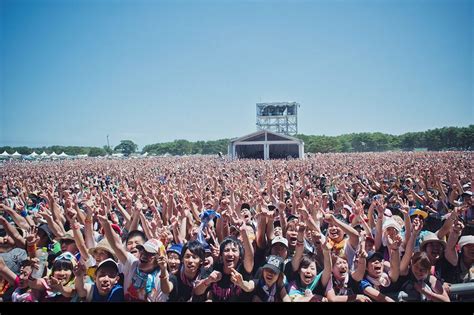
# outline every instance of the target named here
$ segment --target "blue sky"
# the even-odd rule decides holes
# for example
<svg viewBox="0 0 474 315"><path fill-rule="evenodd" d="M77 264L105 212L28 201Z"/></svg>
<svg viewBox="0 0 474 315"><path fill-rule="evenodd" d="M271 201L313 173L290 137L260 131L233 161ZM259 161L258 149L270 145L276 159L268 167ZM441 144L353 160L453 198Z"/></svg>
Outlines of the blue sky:
<svg viewBox="0 0 474 315"><path fill-rule="evenodd" d="M381 132L396 134L446 126L466 126L474 122L473 1L455 0L355 1L197 1L33 0L1 0L0 5L0 145L20 146L65 145L103 146L110 134L110 144L115 147L121 139L131 139L141 147L147 144L183 139L194 141L236 137L256 131L255 106L256 102L295 101L300 102L299 133L320 135L336 135L354 132Z"/></svg>

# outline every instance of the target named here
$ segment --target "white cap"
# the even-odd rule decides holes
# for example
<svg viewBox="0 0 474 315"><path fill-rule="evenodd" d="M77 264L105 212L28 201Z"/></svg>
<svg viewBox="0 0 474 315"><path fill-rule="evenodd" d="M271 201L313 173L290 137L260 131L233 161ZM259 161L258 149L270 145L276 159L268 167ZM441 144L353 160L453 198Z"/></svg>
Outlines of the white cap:
<svg viewBox="0 0 474 315"><path fill-rule="evenodd" d="M461 249L462 249L463 246L470 244L474 244L474 235L464 235L466 236L462 236L459 240L458 243Z"/></svg>
<svg viewBox="0 0 474 315"><path fill-rule="evenodd" d="M288 240L286 238L279 236L278 236L274 238L271 243L272 247L275 244L279 243L285 245L287 248L288 246Z"/></svg>
<svg viewBox="0 0 474 315"><path fill-rule="evenodd" d="M388 227L392 227L396 229L397 231L401 231L401 228L399 224L393 219L389 217L384 219L382 230L386 230Z"/></svg>

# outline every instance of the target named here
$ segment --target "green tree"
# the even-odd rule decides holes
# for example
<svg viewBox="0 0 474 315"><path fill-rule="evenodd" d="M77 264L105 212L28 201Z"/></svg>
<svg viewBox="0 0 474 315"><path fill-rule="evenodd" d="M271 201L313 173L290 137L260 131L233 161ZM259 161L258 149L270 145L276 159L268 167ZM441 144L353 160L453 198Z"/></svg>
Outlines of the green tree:
<svg viewBox="0 0 474 315"><path fill-rule="evenodd" d="M105 145L104 144L103 148L105 152L109 155L110 155L114 152L113 151L109 146Z"/></svg>
<svg viewBox="0 0 474 315"><path fill-rule="evenodd" d="M123 153L124 154L128 156L129 155L132 153L136 152L136 151L138 147L133 141L129 140L121 140L121 143L114 148L114 151Z"/></svg>
<svg viewBox="0 0 474 315"><path fill-rule="evenodd" d="M106 152L103 148L93 147L91 149L90 147L89 153L88 155L92 157L103 156L107 155L106 154Z"/></svg>

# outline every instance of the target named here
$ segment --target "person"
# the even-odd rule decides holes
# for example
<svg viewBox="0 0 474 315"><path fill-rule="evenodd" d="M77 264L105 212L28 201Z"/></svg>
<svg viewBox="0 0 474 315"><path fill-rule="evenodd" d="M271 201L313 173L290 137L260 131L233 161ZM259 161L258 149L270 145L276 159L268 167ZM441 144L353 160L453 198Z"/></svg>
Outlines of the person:
<svg viewBox="0 0 474 315"><path fill-rule="evenodd" d="M196 239L185 244L182 250L180 259L182 262L178 267L178 272L175 274L169 274L166 266L168 258L164 256L158 258L158 263L160 267L161 271L160 277L161 281L161 289L164 293L169 295L168 301L173 302L183 302L190 301L196 286L203 285L201 279L203 272L203 266L205 258L205 251L203 246Z"/></svg>
<svg viewBox="0 0 474 315"><path fill-rule="evenodd" d="M262 268L261 276L253 280L254 290L252 301L255 302L290 302L291 300L284 285L284 276L283 272L284 264L284 260L281 256L271 255L267 258L266 263Z"/></svg>
<svg viewBox="0 0 474 315"><path fill-rule="evenodd" d="M106 238L104 238L94 247L89 249L86 256L81 255L81 260L85 262L87 269L87 275L92 279L94 279L96 270L98 265L103 261L107 259L111 259L117 262L117 257L111 247Z"/></svg>
<svg viewBox="0 0 474 315"><path fill-rule="evenodd" d="M229 301L233 302L240 301L250 301L251 295L247 293L252 291L249 286L249 280L251 280L251 274L253 266L253 259L252 255L245 251L241 241L232 236L228 236L220 243L220 252L218 260L214 265L213 271L202 283L203 285L196 289L196 301L209 300L215 302L220 302ZM241 227L241 233L245 234L245 227Z"/></svg>
<svg viewBox="0 0 474 315"><path fill-rule="evenodd" d="M205 254L205 258L203 266L206 273L207 272L209 274L213 271L214 259L214 258L211 247L208 243L204 246Z"/></svg>
<svg viewBox="0 0 474 315"><path fill-rule="evenodd" d="M399 280L400 286L398 290L404 292L406 296L404 300L411 301L434 301L449 302L450 299L440 280L433 275L429 274L432 264L426 252L422 251L414 254L411 259L411 266L408 270L405 265L401 270L401 276Z"/></svg>
<svg viewBox="0 0 474 315"><path fill-rule="evenodd" d="M337 255L332 255L331 263L332 265L332 272L331 277L326 288L325 295L329 302L371 302L370 298L362 294L358 294L360 282L363 279L365 272L367 253L365 249L364 242L361 242L359 251L356 254L355 258L356 260L354 264L356 267L352 272L350 269L346 257ZM365 232L360 232L362 240L366 237Z"/></svg>
<svg viewBox="0 0 474 315"><path fill-rule="evenodd" d="M419 233L415 243L414 252L419 251L419 247L421 243L422 239L426 233L430 232L429 231L424 229L424 222L427 217L428 217L428 213L420 209L416 208L411 208L409 211L409 215L411 226L418 226L418 224L421 228L420 233ZM400 233L403 238L407 240L411 237L410 236L407 232L406 234L406 229L402 228L401 233Z"/></svg>
<svg viewBox="0 0 474 315"><path fill-rule="evenodd" d="M349 268L352 268L352 263L354 259L359 240L359 234L354 228L338 219L332 214L327 213L329 214L325 214L324 219L328 224L327 233L326 237L332 249L332 252L338 255L345 256L349 264ZM346 239L346 235L348 236Z"/></svg>
<svg viewBox="0 0 474 315"><path fill-rule="evenodd" d="M296 302L319 301L326 301L324 289L327 285L329 281L331 273L330 259L331 243L327 237L322 247L324 255L324 270L318 274L315 255L311 253L304 254L304 238L306 226L305 222L300 222L297 228L298 229L296 243L295 255L291 261L292 273L288 274L285 287L291 300Z"/></svg>
<svg viewBox="0 0 474 315"><path fill-rule="evenodd" d="M124 276L125 301L146 301L151 302L166 301L169 297L161 291L160 278L159 279L160 269L158 263L158 255L161 251L165 251L162 242L156 239L150 239L143 244L135 247L139 254L139 259L131 253L126 251L122 245L118 236L112 229L110 221L106 217L98 215L98 219L104 229L105 235L114 252L122 266L122 272Z"/></svg>
<svg viewBox="0 0 474 315"><path fill-rule="evenodd" d="M119 269L117 264L112 258L107 258L99 263L95 272L94 283L90 284L84 283L84 278L86 269L82 263L75 266L74 271L76 279L75 284L75 288L80 298L84 299L87 302L120 302L124 301L124 294L123 287L118 283L120 278L119 275Z"/></svg>
<svg viewBox="0 0 474 315"><path fill-rule="evenodd" d="M28 259L22 261L20 267L19 275L17 276L6 264L2 257L0 259L0 276L6 280L10 285L14 287L14 290L11 298L12 302L38 302L39 297L38 291L32 289L29 285L29 279L33 271L34 262Z"/></svg>
<svg viewBox="0 0 474 315"><path fill-rule="evenodd" d="M146 241L147 239L145 233L141 231L137 230L133 230L128 233L128 234L125 241L126 247L127 252L129 252L137 258L139 258L139 252L137 248L138 245L143 245Z"/></svg>
<svg viewBox="0 0 474 315"><path fill-rule="evenodd" d="M167 256L167 265L169 273L175 275L179 272L179 268L181 263L181 256L183 248L183 244L173 244L168 248L166 252Z"/></svg>
<svg viewBox="0 0 474 315"><path fill-rule="evenodd" d="M450 283L465 283L473 281L472 271L474 264L474 235L466 235L459 237L461 235L463 226L461 222L459 222L450 234L446 251L446 256L451 263L455 262L455 269L456 271L452 279L450 279ZM456 242L459 248L459 253L456 249ZM458 238L460 240L457 242Z"/></svg>
<svg viewBox="0 0 474 315"><path fill-rule="evenodd" d="M28 279L28 285L33 289L39 291L39 302L70 302L75 295L75 286L74 281L75 277L73 271L74 268L77 264L77 259L71 252L65 252L56 257L51 269L51 274L46 277L38 279Z"/></svg>
<svg viewBox="0 0 474 315"><path fill-rule="evenodd" d="M444 240L440 240L435 233L429 232L424 234L422 241L420 245L420 251L425 252L432 265L430 269L430 273L443 282L446 281L450 282L453 280L454 274L456 271L455 265L451 264L446 258L446 243Z"/></svg>

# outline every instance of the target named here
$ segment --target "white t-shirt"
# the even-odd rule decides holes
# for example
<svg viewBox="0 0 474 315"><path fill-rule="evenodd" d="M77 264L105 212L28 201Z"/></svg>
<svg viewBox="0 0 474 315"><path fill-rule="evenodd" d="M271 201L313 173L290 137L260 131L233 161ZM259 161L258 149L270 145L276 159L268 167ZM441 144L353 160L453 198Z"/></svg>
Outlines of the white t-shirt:
<svg viewBox="0 0 474 315"><path fill-rule="evenodd" d="M168 300L168 295L163 293L161 290L159 274L160 276L160 270L158 269L151 273L144 273L138 269L139 259L132 254L127 252L127 261L124 266L119 266L119 270L121 269L124 275L124 293L126 301L137 301L160 302L164 302ZM148 283L148 295L146 288Z"/></svg>
<svg viewBox="0 0 474 315"><path fill-rule="evenodd" d="M353 266L354 260L356 253L356 249L352 248L352 247L350 244L349 239L346 239L344 247L344 252L348 263L349 269L349 270L353 270Z"/></svg>

